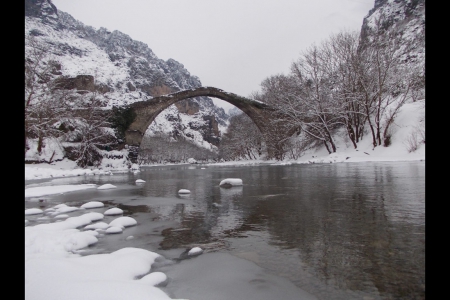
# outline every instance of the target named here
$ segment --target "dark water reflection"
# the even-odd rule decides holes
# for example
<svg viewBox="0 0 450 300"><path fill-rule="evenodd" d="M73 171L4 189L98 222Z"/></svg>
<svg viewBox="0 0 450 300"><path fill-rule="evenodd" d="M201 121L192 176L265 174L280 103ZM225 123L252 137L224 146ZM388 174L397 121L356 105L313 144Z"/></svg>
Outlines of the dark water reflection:
<svg viewBox="0 0 450 300"><path fill-rule="evenodd" d="M287 278L298 286L321 299L425 299L425 162L390 162L386 163L357 163L272 166L220 167L178 166L143 168L142 172L77 178L54 179L52 184L111 183L118 186L117 190L105 191L93 190L48 197L43 203L32 201L25 202L27 207L44 207L60 203L79 205L92 200L105 202L105 206L118 207L138 221L139 226L128 230L126 235L135 236L131 241L122 236L101 240L96 247L102 251L111 251L126 246L140 246L159 253L170 255L172 250L201 244L208 251L226 252L253 262L273 274ZM217 185L224 178L241 178L245 186L226 189ZM184 196L176 194L179 189L189 189L191 194ZM146 180L142 185L134 182L139 178Z"/></svg>

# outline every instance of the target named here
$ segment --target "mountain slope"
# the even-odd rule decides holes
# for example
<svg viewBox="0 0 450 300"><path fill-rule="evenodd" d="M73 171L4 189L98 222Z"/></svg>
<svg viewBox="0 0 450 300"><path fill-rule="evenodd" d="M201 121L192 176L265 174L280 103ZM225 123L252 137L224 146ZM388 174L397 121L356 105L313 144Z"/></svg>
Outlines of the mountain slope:
<svg viewBox="0 0 450 300"><path fill-rule="evenodd" d="M48 48L46 61L53 60L59 63L58 75L68 82L74 82L72 87L80 93L84 90L88 93L93 93L102 102L104 107L123 106L138 101L147 100L162 94L200 87L202 83L197 76L191 75L187 69L180 63L173 59L165 61L158 58L146 44L132 39L127 35L119 31L110 31L105 28L95 29L76 20L68 14L57 9L50 0L25 0L25 21L26 55L30 54L31 48L26 37L31 37L41 47ZM223 109L215 106L209 97L198 97L180 102L170 107L157 117L146 133L149 137L162 132L176 139L182 137L195 143L199 146L215 151L220 141L221 132L226 128L228 116ZM80 82L82 78L87 78L87 83L78 86L75 82ZM164 123L164 127L159 126Z"/></svg>
<svg viewBox="0 0 450 300"><path fill-rule="evenodd" d="M399 49L400 53L400 63L407 69L416 69L419 73L419 82L417 88L422 90L417 99L424 99L425 69L425 0L375 0L374 6L363 20L363 24L361 28L361 44L364 45L372 42L377 31L377 27L385 35L391 34Z"/></svg>

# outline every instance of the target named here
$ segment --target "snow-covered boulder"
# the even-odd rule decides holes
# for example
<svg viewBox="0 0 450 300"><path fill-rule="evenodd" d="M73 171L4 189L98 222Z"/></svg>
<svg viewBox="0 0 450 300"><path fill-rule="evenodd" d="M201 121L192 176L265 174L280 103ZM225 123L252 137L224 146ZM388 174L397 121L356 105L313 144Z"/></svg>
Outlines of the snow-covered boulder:
<svg viewBox="0 0 450 300"><path fill-rule="evenodd" d="M113 208L106 210L104 213L104 215L115 215L122 214L123 212L123 210L119 208Z"/></svg>
<svg viewBox="0 0 450 300"><path fill-rule="evenodd" d="M103 222L96 222L98 223L91 224L84 227L84 230L93 230L102 229L102 230L107 228L110 226L107 223Z"/></svg>
<svg viewBox="0 0 450 300"><path fill-rule="evenodd" d="M132 226L137 224L137 221L134 219L133 218L124 216L125 217L120 217L114 220L109 223L110 226L127 227Z"/></svg>
<svg viewBox="0 0 450 300"><path fill-rule="evenodd" d="M86 208L84 209L94 208L103 207L104 205L105 204L99 201L91 201L89 202L88 202L80 206L80 208Z"/></svg>
<svg viewBox="0 0 450 300"><path fill-rule="evenodd" d="M189 250L188 255L190 256L194 256L199 255L203 253L203 249L202 249L199 247L193 247L193 248Z"/></svg>
<svg viewBox="0 0 450 300"><path fill-rule="evenodd" d="M108 228L107 228L105 232L105 233L109 234L122 233L123 231L124 230L120 227L113 226Z"/></svg>
<svg viewBox="0 0 450 300"><path fill-rule="evenodd" d="M241 186L243 185L243 183L242 179L236 178L229 178L222 180L219 184L219 186L224 187Z"/></svg>

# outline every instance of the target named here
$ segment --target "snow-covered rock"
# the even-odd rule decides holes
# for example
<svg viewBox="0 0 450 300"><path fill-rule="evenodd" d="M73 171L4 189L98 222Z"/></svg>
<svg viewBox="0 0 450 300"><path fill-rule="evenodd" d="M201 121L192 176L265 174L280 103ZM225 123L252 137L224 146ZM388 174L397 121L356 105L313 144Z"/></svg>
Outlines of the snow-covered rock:
<svg viewBox="0 0 450 300"><path fill-rule="evenodd" d="M103 222L96 222L98 223L90 224L84 227L85 230L90 230L105 229L109 227L109 225L107 223Z"/></svg>
<svg viewBox="0 0 450 300"><path fill-rule="evenodd" d="M134 219L133 218L124 216L125 217L120 217L114 220L109 223L110 226L119 226L126 227L133 226L137 224L137 221Z"/></svg>
<svg viewBox="0 0 450 300"><path fill-rule="evenodd" d="M238 186L242 186L243 184L243 183L242 179L236 178L229 178L222 180L219 184L219 186L224 187Z"/></svg>
<svg viewBox="0 0 450 300"><path fill-rule="evenodd" d="M84 208L86 209L93 208L104 207L104 203L103 203L99 201L91 201L89 202L88 202L80 206L80 208Z"/></svg>
<svg viewBox="0 0 450 300"><path fill-rule="evenodd" d="M203 249L199 247L193 247L193 248L189 250L188 254L189 256L200 255L202 252L203 254Z"/></svg>
<svg viewBox="0 0 450 300"><path fill-rule="evenodd" d="M106 210L104 213L104 215L115 215L122 214L123 212L123 210L119 208L113 208Z"/></svg>
<svg viewBox="0 0 450 300"><path fill-rule="evenodd" d="M124 230L120 227L114 226L112 226L108 228L105 231L105 233L109 234L122 233L123 231Z"/></svg>

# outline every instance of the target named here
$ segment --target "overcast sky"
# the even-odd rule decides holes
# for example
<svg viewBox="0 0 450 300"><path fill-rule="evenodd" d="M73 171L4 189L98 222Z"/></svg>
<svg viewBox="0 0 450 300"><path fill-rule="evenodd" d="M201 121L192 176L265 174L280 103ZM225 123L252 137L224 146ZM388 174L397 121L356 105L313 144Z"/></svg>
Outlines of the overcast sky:
<svg viewBox="0 0 450 300"><path fill-rule="evenodd" d="M360 30L363 19L374 5L374 0L180 0L52 0L58 9L68 13L86 25L96 28L104 27L110 30L118 30L128 35L133 39L146 43L158 57L165 60L172 58L183 64L190 73L199 77L203 86L213 86L243 96L248 96L254 91L258 91L262 80L271 75L288 72L290 65L305 49L326 39L333 33L343 30Z"/></svg>

